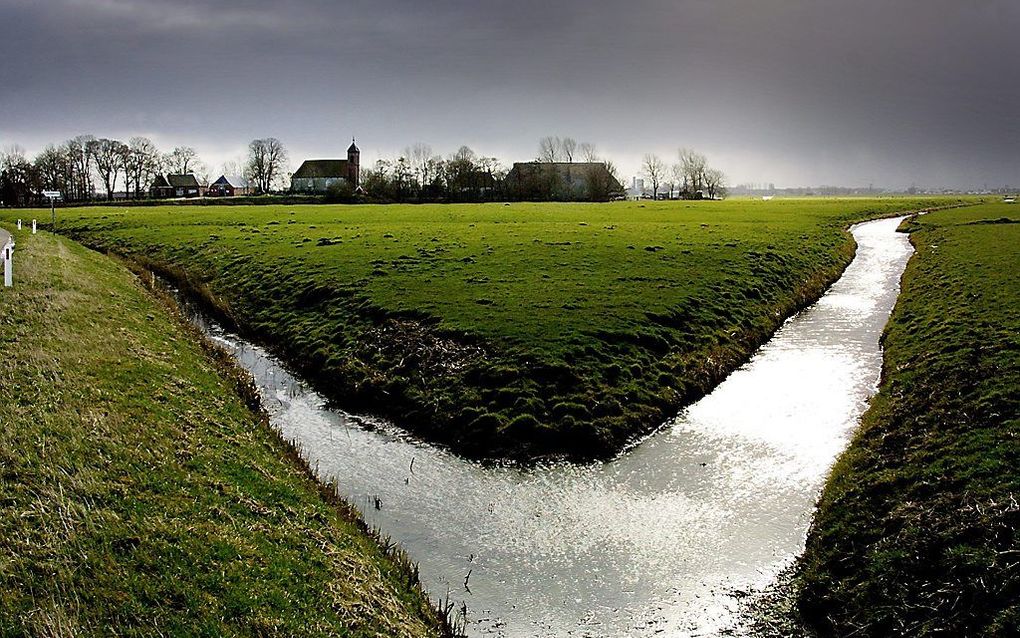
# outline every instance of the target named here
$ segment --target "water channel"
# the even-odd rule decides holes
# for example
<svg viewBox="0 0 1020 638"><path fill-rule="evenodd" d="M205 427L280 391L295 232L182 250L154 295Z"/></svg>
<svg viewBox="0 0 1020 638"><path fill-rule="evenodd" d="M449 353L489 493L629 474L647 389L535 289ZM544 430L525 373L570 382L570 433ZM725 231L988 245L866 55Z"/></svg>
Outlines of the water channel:
<svg viewBox="0 0 1020 638"><path fill-rule="evenodd" d="M705 636L743 633L737 602L741 592L766 586L801 551L818 491L831 464L846 445L877 384L881 366L880 336L898 294L899 280L912 249L906 235L894 232L901 219L884 219L854 226L858 254L839 281L815 304L787 321L770 342L705 398L689 407L655 434L613 461L593 465L552 464L526 469L478 464L413 439L390 425L337 410L266 352L196 315L195 320L255 376L275 426L298 444L322 480L337 480L344 494L363 510L367 521L398 541L420 565L422 579L432 595L466 603L469 636Z"/></svg>

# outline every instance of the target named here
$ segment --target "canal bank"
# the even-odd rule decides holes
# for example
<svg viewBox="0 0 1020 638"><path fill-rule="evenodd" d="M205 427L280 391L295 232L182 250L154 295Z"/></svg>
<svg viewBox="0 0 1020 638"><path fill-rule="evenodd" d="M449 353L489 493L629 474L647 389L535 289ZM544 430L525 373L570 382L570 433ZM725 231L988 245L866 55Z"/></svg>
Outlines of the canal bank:
<svg viewBox="0 0 1020 638"><path fill-rule="evenodd" d="M0 635L316 635L428 637L442 635L442 620L416 584L414 570L398 553L383 548L354 513L313 479L297 457L239 397L230 369L208 355L197 333L141 288L136 278L119 263L59 236L17 232L17 285L0 289L0 469L4 494L0 504Z"/></svg>
<svg viewBox="0 0 1020 638"><path fill-rule="evenodd" d="M275 426L301 449L321 481L335 481L370 521L398 541L420 565L422 577L431 592L467 606L469 632L475 635L540 636L554 635L641 636L659 630L678 635L741 630L737 606L742 592L765 585L801 551L817 492L832 461L842 451L877 384L881 363L880 334L897 295L899 278L911 251L907 237L895 232L899 219L869 222L853 228L859 251L841 279L815 304L787 322L766 346L714 391L639 446L611 462L579 466L560 462L527 468L474 463L412 439L385 423L330 409L325 400L264 351L196 315L196 321L254 375Z"/></svg>

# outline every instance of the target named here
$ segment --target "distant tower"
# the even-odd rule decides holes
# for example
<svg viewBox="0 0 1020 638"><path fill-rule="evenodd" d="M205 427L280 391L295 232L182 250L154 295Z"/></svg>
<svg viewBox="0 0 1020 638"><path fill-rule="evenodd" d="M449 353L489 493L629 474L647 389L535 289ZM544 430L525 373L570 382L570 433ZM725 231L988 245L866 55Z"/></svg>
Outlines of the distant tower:
<svg viewBox="0 0 1020 638"><path fill-rule="evenodd" d="M352 138L352 143L347 151L348 159L348 180L356 190L360 185L360 151L355 142L355 138Z"/></svg>

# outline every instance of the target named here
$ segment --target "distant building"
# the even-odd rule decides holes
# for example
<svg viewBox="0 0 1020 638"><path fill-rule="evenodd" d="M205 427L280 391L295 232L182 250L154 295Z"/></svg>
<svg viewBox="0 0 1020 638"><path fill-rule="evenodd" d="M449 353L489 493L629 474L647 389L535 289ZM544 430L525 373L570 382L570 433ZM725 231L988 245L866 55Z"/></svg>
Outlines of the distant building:
<svg viewBox="0 0 1020 638"><path fill-rule="evenodd" d="M158 199L175 198L192 198L204 195L205 187L201 185L194 174L171 174L166 176L160 175L156 176L149 190L150 197Z"/></svg>
<svg viewBox="0 0 1020 638"><path fill-rule="evenodd" d="M235 176L221 175L219 178L210 184L207 190L207 196L214 197L225 197L242 196L252 194L254 191L248 179L241 176Z"/></svg>
<svg viewBox="0 0 1020 638"><path fill-rule="evenodd" d="M504 187L508 196L515 199L528 200L586 200L603 201L622 192L623 187L603 162L534 162L514 163L504 181Z"/></svg>
<svg viewBox="0 0 1020 638"><path fill-rule="evenodd" d="M360 151L353 140L347 151L347 159L320 159L304 161L291 178L291 192L325 194L330 186L342 181L350 185L353 190L358 190L360 186Z"/></svg>
<svg viewBox="0 0 1020 638"><path fill-rule="evenodd" d="M172 198L174 195L174 190L167 181L165 176L161 175L157 175L149 189L149 194L152 199L163 199Z"/></svg>

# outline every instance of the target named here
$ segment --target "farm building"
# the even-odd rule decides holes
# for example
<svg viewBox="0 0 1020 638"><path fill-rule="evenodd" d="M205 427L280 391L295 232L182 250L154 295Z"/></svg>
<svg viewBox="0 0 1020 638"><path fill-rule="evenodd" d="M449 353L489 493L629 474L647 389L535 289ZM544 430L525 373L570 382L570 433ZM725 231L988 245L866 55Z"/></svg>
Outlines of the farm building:
<svg viewBox="0 0 1020 638"><path fill-rule="evenodd" d="M252 194L255 190L247 179L242 176L229 175L221 175L219 178L210 184L207 190L207 195L213 197L225 197L242 196Z"/></svg>
<svg viewBox="0 0 1020 638"><path fill-rule="evenodd" d="M167 181L165 176L157 174L149 190L150 197L156 199L164 199L173 197L174 190Z"/></svg>
<svg viewBox="0 0 1020 638"><path fill-rule="evenodd" d="M532 162L515 163L505 178L504 184L507 194L514 199L527 200L582 200L605 201L615 194L623 192L623 187L604 162Z"/></svg>
<svg viewBox="0 0 1020 638"><path fill-rule="evenodd" d="M150 197L159 199L168 198L190 198L203 196L205 189L193 174L172 174L164 176L158 174L149 189Z"/></svg>
<svg viewBox="0 0 1020 638"><path fill-rule="evenodd" d="M347 152L347 160L327 159L305 160L291 178L291 192L326 194L329 187L339 182L344 181L356 190L360 187L360 151L353 140Z"/></svg>

